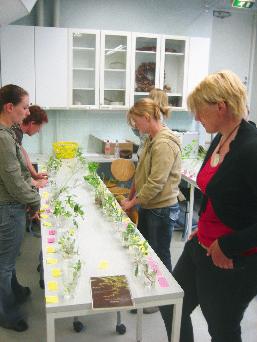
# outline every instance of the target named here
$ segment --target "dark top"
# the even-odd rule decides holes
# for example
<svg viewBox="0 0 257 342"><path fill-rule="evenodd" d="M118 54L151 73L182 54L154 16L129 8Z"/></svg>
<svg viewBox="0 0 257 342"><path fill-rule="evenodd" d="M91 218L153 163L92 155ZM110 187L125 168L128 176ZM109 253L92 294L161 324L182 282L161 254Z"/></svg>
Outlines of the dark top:
<svg viewBox="0 0 257 342"><path fill-rule="evenodd" d="M20 145L22 145L23 135L23 130L22 132L21 128L19 124L14 124L11 128L12 130L15 134L16 138L16 142Z"/></svg>
<svg viewBox="0 0 257 342"><path fill-rule="evenodd" d="M226 225L233 229L233 234L222 236L219 240L219 244L224 254L231 258L231 257L242 254L244 251L257 246L257 132L256 128L244 120L242 120L237 135L230 145L230 150L225 157L224 160L206 188L206 193L203 197L200 213L204 211L208 198L211 200L214 210L218 218ZM221 134L217 134L212 143L208 151L202 166L204 166L218 144L221 138Z"/></svg>

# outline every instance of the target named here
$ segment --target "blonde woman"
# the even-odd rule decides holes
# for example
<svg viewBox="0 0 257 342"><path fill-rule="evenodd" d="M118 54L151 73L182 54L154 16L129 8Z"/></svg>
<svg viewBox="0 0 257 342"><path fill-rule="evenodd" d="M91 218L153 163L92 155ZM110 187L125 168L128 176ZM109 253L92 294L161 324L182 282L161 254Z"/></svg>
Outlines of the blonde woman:
<svg viewBox="0 0 257 342"><path fill-rule="evenodd" d="M174 276L185 292L183 305L180 342L190 342L194 341L190 314L199 304L208 324L208 328L212 342L242 342L240 322L249 303L257 295L257 154L257 130L245 120L247 97L246 88L235 74L229 71L222 71L206 77L193 91L188 98L189 109L194 113L196 120L201 122L208 133L218 133L212 143L197 177L197 183L203 195L197 231L193 233L186 244L183 252L173 272ZM166 325L169 337L171 330L171 316L167 314Z"/></svg>

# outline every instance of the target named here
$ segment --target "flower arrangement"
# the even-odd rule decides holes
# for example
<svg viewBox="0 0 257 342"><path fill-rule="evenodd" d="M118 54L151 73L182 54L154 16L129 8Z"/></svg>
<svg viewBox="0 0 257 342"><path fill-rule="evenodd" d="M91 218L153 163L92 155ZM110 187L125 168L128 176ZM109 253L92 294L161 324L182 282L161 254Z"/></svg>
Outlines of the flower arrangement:
<svg viewBox="0 0 257 342"><path fill-rule="evenodd" d="M64 292L64 296L69 298L74 292L75 288L76 288L79 277L81 273L82 263L80 260L77 260L76 262L69 267L68 268L64 273L63 271L63 276Z"/></svg>

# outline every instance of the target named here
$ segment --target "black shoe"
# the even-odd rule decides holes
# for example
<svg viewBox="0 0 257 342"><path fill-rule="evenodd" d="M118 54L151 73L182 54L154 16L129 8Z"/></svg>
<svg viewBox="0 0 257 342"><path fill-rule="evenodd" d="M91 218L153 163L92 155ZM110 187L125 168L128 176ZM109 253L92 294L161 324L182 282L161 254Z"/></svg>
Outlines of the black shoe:
<svg viewBox="0 0 257 342"><path fill-rule="evenodd" d="M26 331L28 329L28 325L25 320L21 319L16 322L14 323L4 323L0 324L0 326L6 329L15 330L13 331L21 332Z"/></svg>

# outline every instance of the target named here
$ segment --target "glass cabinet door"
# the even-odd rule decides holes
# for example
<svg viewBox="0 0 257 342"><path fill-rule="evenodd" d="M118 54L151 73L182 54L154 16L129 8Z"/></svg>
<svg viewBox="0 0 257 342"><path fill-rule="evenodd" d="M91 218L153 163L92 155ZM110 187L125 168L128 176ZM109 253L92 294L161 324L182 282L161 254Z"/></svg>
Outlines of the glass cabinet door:
<svg viewBox="0 0 257 342"><path fill-rule="evenodd" d="M101 38L101 60L100 83L100 108L112 108L129 107L129 65L130 39L129 34L116 32L109 32L103 31Z"/></svg>
<svg viewBox="0 0 257 342"><path fill-rule="evenodd" d="M159 80L160 58L160 40L159 36L155 35L145 36L134 36L133 43L133 48L134 52L133 61L134 64L132 70L134 82L134 87L132 90L134 97L131 101L136 102L139 98L148 96L149 92L152 88L159 87Z"/></svg>
<svg viewBox="0 0 257 342"><path fill-rule="evenodd" d="M187 45L187 39L163 38L162 45L162 57L160 83L161 88L166 90L169 99L169 103L171 107L181 109L184 105L184 97L185 89L184 91L185 81L185 68Z"/></svg>
<svg viewBox="0 0 257 342"><path fill-rule="evenodd" d="M97 108L99 101L99 49L100 45L99 34L98 32L84 32L86 31L76 32L71 32L71 58L72 62L71 73L71 82L72 86L71 101L71 106L86 106L90 108Z"/></svg>

